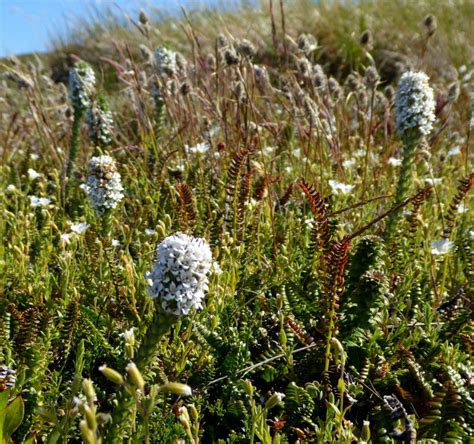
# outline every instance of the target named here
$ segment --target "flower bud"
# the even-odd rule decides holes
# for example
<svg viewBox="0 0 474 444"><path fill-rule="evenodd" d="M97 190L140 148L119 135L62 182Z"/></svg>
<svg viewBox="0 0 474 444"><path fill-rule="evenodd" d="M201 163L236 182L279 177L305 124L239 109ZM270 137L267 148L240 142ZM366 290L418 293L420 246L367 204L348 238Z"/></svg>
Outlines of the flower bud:
<svg viewBox="0 0 474 444"><path fill-rule="evenodd" d="M370 422L365 420L364 419L362 430L361 429L360 441L365 442L369 442L370 438Z"/></svg>
<svg viewBox="0 0 474 444"><path fill-rule="evenodd" d="M102 366L98 368L108 380L118 385L122 385L124 382L123 376L121 374L105 365Z"/></svg>
<svg viewBox="0 0 474 444"><path fill-rule="evenodd" d="M159 387L159 391L161 392L170 393L180 396L191 396L192 394L192 389L188 385L180 383L168 383Z"/></svg>
<svg viewBox="0 0 474 444"><path fill-rule="evenodd" d="M97 424L95 414L91 408L87 405L84 405L84 414L89 428L93 431L95 431L97 427Z"/></svg>
<svg viewBox="0 0 474 444"><path fill-rule="evenodd" d="M131 383L138 388L143 391L145 384L143 377L141 373L135 364L135 363L132 362L127 365L126 370L128 374L128 377Z"/></svg>
<svg viewBox="0 0 474 444"><path fill-rule="evenodd" d="M93 444L96 442L93 431L89 428L87 423L85 420L81 420L80 423L80 428L82 437L85 444Z"/></svg>
<svg viewBox="0 0 474 444"><path fill-rule="evenodd" d="M89 403L93 403L95 401L96 397L95 391L93 387L93 384L91 379L83 379L82 384L82 388L85 395Z"/></svg>
<svg viewBox="0 0 474 444"><path fill-rule="evenodd" d="M276 392L266 401L265 406L266 409L269 410L274 407L281 402L285 396L285 394L278 392Z"/></svg>

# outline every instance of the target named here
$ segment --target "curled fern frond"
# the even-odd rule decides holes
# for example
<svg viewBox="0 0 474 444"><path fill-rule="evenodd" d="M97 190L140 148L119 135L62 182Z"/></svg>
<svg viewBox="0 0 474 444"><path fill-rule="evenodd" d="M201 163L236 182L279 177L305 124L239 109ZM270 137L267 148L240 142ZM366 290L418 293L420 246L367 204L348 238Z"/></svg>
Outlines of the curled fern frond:
<svg viewBox="0 0 474 444"><path fill-rule="evenodd" d="M175 187L178 193L179 208L180 222L182 229L185 230L194 224L197 218L197 216L192 192L189 186L184 182L180 182L175 185Z"/></svg>
<svg viewBox="0 0 474 444"><path fill-rule="evenodd" d="M317 236L317 243L322 251L329 251L332 238L329 226L328 211L328 206L324 201L320 193L318 192L302 178L299 185L299 186L305 194L310 205L311 210L315 218L316 224L313 234Z"/></svg>
<svg viewBox="0 0 474 444"><path fill-rule="evenodd" d="M457 192L452 201L450 205L445 219L446 221L446 225L443 232L443 238L449 238L451 233L454 228L456 220L456 216L458 213L458 209L462 201L463 201L467 194L474 185L474 173L471 173L470 175L462 179L457 189Z"/></svg>

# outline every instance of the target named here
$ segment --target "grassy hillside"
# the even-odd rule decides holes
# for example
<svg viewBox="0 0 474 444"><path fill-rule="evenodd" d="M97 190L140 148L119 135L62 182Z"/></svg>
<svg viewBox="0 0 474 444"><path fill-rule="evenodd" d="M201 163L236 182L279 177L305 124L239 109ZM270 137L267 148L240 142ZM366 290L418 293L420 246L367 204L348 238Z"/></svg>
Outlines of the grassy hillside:
<svg viewBox="0 0 474 444"><path fill-rule="evenodd" d="M0 442L186 443L468 442L473 433L473 259L472 154L474 46L474 4L469 1L407 1L313 2L296 0L225 12L188 13L178 20L151 12L126 19L104 9L79 25L48 54L2 60L0 102L0 238Z"/></svg>

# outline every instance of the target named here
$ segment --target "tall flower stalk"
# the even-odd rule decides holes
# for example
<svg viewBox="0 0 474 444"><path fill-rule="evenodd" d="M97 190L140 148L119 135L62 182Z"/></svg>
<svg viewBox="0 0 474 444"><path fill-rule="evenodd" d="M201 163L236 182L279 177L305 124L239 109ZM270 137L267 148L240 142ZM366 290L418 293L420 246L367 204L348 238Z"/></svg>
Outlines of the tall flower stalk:
<svg viewBox="0 0 474 444"><path fill-rule="evenodd" d="M112 141L113 119L112 114L108 107L106 100L102 95L99 95L96 102L92 103L88 109L86 119L89 135L90 138L95 147L104 148L110 145Z"/></svg>
<svg viewBox="0 0 474 444"><path fill-rule="evenodd" d="M73 122L69 156L67 167L67 178L71 175L75 161L77 157L80 138L80 128L85 112L90 104L90 98L94 91L96 79L93 69L86 63L82 61L76 64L69 72L69 96L73 110Z"/></svg>
<svg viewBox="0 0 474 444"><path fill-rule="evenodd" d="M175 323L195 309L202 309L202 301L208 288L208 277L212 264L212 254L209 246L204 239L192 237L183 233L178 233L164 239L159 245L156 252L156 258L151 272L146 275L148 283L148 295L155 300L155 313L151 324L138 350L134 361L137 368L140 372L144 372L153 362L159 351L158 344L161 339ZM113 413L113 427L108 437L113 443L120 439L124 425L134 401L128 393L122 392L117 406Z"/></svg>
<svg viewBox="0 0 474 444"><path fill-rule="evenodd" d="M410 72L404 74L401 78L399 87L395 97L396 119L396 125L398 134L403 143L402 158L402 163L395 198L394 205L401 203L406 197L408 193L416 154L416 149L422 138L428 136L432 129L435 118L435 103L433 91L428 82L428 76L422 72ZM399 218L399 212L393 212L388 219L385 235L386 240L389 240L392 236Z"/></svg>

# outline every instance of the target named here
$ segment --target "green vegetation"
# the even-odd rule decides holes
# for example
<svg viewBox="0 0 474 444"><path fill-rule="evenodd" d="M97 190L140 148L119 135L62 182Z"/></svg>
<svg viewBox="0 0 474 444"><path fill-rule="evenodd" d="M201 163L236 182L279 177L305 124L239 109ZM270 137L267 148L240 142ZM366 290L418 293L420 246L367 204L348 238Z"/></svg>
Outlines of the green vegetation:
<svg viewBox="0 0 474 444"><path fill-rule="evenodd" d="M384 442L465 443L474 435L473 366L473 211L469 193L473 186L472 151L474 64L474 4L470 1L385 1L352 3L283 1L263 2L261 9L188 14L181 20L142 15L125 21L106 11L76 29L49 54L1 62L0 157L0 442L173 443L321 443ZM429 78L418 98L401 103L398 85L402 73L422 70ZM173 249L174 241L204 238L180 257ZM172 255L157 262L157 245ZM410 98L420 74L403 91Z"/></svg>

